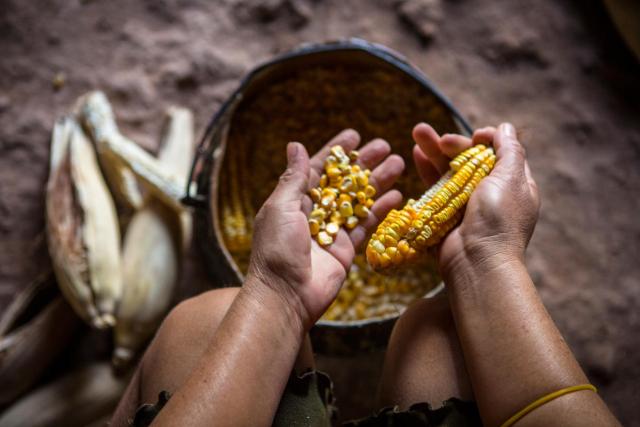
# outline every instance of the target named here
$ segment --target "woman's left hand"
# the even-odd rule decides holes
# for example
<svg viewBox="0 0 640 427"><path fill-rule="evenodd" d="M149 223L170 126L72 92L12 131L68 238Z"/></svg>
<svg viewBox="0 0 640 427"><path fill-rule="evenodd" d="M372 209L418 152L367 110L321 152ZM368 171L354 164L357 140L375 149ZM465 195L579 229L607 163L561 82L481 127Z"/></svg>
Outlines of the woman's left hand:
<svg viewBox="0 0 640 427"><path fill-rule="evenodd" d="M366 144L360 151L358 162L362 167L371 169L370 182L376 189L378 196L368 217L352 230L341 228L332 245L325 247L320 246L310 235L307 218L313 203L307 194L309 189L317 186L323 170L324 161L333 145L340 145L348 152L356 148L361 140L358 133L353 130L345 130L335 137L310 159L304 146L295 142L287 144L288 166L276 188L257 214L255 223L251 258L245 287L254 291L274 290L300 319L306 331L318 320L337 295L355 255L356 249L391 209L398 206L403 200L398 190L389 190L404 169L404 162L399 155L390 155L390 146L385 140L377 139Z"/></svg>

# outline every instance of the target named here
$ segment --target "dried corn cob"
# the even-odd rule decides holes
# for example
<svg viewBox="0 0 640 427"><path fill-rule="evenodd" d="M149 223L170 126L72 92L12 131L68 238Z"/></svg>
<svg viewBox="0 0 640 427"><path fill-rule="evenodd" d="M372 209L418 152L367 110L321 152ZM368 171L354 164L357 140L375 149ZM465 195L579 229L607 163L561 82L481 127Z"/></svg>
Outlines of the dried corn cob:
<svg viewBox="0 0 640 427"><path fill-rule="evenodd" d="M89 93L78 99L76 106L78 119L96 145L99 163L114 197L119 203L132 210L139 209L143 203L143 198L137 183L136 178L131 169L106 149L106 145L102 143L108 135L119 133L111 107L103 93L98 91Z"/></svg>
<svg viewBox="0 0 640 427"><path fill-rule="evenodd" d="M392 210L378 228L375 234L371 237L366 250L367 261L375 271L393 270L414 261L429 247L436 245L462 218L462 209L468 201L472 193L482 179L489 174L494 165L496 159L492 148L488 148L483 145L476 145L460 154L450 162L450 170L418 200L410 199L402 210Z"/></svg>
<svg viewBox="0 0 640 427"><path fill-rule="evenodd" d="M324 165L324 174L321 176L319 186L310 190L309 194L313 202L313 208L309 217L309 228L312 235L320 245L325 246L332 244L341 227L345 226L349 229L353 229L362 219L366 219L369 214L369 209L373 204L373 197L376 192L375 188L369 184L370 169L362 170L358 164L351 164L358 159L358 152L354 150L347 155L342 147L336 145L330 149L331 154L326 159Z"/></svg>
<svg viewBox="0 0 640 427"><path fill-rule="evenodd" d="M114 203L100 172L92 146L76 123L70 117L56 122L52 138L50 175L47 185L46 211L48 246L59 287L78 315L95 327L102 328L115 324L114 312L122 291L120 252L120 235Z"/></svg>
<svg viewBox="0 0 640 427"><path fill-rule="evenodd" d="M157 159L151 155L135 143L123 136L118 130L111 107L105 95L101 92L92 92L82 97L78 102L79 117L84 127L88 130L98 149L98 153L101 158L113 160L109 163L117 164L120 170L129 170L146 185L149 191L166 204L180 213L183 209L180 200L184 195L184 188L174 174L167 173ZM119 187L115 187L113 192L118 192ZM105 169L106 174L113 168Z"/></svg>
<svg viewBox="0 0 640 427"><path fill-rule="evenodd" d="M127 366L156 330L170 306L178 280L180 261L180 249L186 249L190 239L191 217L189 211L178 213L164 205L159 200L151 198L144 207L135 213L127 229L123 245L122 256L124 291L116 315L117 322L114 331L115 348L112 360L116 367L123 368ZM162 148L158 160L166 172L175 176L176 180L186 183L193 152L193 120L190 110L173 107L168 112L168 123Z"/></svg>

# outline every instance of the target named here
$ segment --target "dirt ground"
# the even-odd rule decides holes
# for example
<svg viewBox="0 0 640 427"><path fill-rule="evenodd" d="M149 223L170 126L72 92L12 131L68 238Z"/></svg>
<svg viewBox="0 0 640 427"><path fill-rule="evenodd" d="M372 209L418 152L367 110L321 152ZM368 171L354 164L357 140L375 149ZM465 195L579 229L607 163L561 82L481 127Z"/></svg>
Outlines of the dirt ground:
<svg viewBox="0 0 640 427"><path fill-rule="evenodd" d="M430 77L475 127L510 120L523 131L530 163L541 190L543 203L540 220L528 253L528 266L548 309L600 393L625 425L638 425L636 402L640 401L640 239L640 89L640 65L623 46L603 7L593 2L562 0L370 0L228 0L212 1L161 0L127 1L73 0L0 1L0 311L6 307L17 290L49 265L43 229L44 195L51 125L83 92L99 87L109 94L124 132L151 150L155 147L163 110L174 102L194 109L198 134L247 70L259 62L299 44L355 36L386 45L404 54ZM336 386L340 400L357 390L367 394L366 379ZM65 86L55 91L52 82L58 72L64 75ZM371 408L356 405L347 415L365 415ZM326 363L333 371L340 363Z"/></svg>

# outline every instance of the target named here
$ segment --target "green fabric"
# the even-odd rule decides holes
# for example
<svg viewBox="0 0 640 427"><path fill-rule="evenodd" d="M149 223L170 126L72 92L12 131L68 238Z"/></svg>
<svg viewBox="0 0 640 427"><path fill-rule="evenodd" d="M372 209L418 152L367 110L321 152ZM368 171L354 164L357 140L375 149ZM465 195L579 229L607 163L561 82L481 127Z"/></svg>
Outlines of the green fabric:
<svg viewBox="0 0 640 427"><path fill-rule="evenodd" d="M284 392L273 422L273 427L332 427L337 413L334 406L334 400L331 381L326 374L316 371L309 371L299 376L292 374Z"/></svg>
<svg viewBox="0 0 640 427"><path fill-rule="evenodd" d="M476 404L473 402L466 402L455 398L451 398L444 402L442 406L436 409L432 409L428 403L419 403L412 406L406 411L398 411L398 407L390 408L384 408L375 415L343 424L342 427L393 427L397 426L410 427L469 427L482 426L482 424Z"/></svg>
<svg viewBox="0 0 640 427"><path fill-rule="evenodd" d="M292 374L285 389L273 422L273 427L332 427L337 417L332 382L326 374L316 371L308 371L299 376ZM441 407L434 409L427 403L419 403L412 406L406 411L399 411L397 407L382 409L374 415L342 424L342 427L471 427L483 425L475 402L467 402L452 398L444 402ZM159 395L157 404L142 404L137 411L131 425L137 427L148 427L171 396L164 390Z"/></svg>

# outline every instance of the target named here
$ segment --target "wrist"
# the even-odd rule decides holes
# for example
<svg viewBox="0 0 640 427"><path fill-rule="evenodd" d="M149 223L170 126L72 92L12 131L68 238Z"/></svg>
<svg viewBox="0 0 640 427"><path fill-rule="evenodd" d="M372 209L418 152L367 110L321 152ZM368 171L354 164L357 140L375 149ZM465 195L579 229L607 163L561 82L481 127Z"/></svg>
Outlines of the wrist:
<svg viewBox="0 0 640 427"><path fill-rule="evenodd" d="M242 287L240 293L249 303L253 305L255 310L259 310L264 311L269 314L271 321L282 326L293 333L297 337L302 339L308 330L308 317L299 297L289 286L277 286L277 284L269 283L252 275L248 275Z"/></svg>
<svg viewBox="0 0 640 427"><path fill-rule="evenodd" d="M480 252L476 251L471 255L463 251L446 265L442 272L443 279L449 288L462 288L472 286L489 281L492 275L508 274L510 272L526 269L523 257L508 252L492 250L494 251Z"/></svg>

